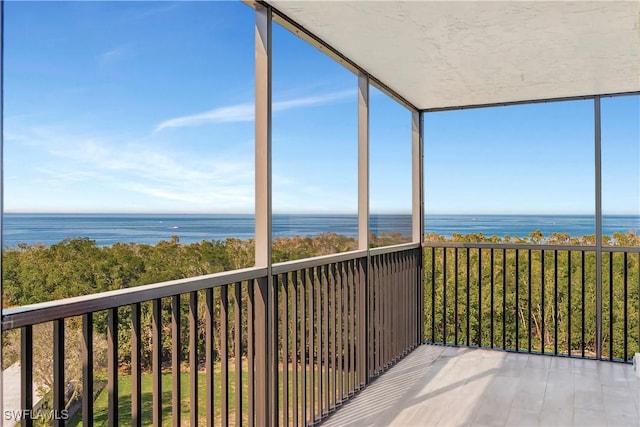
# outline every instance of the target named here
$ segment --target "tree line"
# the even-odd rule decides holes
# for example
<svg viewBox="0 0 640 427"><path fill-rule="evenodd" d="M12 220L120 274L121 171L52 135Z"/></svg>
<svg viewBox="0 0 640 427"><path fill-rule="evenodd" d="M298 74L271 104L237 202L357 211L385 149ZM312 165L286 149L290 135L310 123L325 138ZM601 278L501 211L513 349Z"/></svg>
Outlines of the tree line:
<svg viewBox="0 0 640 427"><path fill-rule="evenodd" d="M467 345L504 348L511 350L592 356L596 355L596 325L597 261L595 248L585 251L571 250L571 246L595 246L595 236L571 237L565 232L545 236L537 230L526 237L487 237L481 234L459 235L455 234L450 238L434 235L427 236L428 240L435 242L451 241L469 243L470 248L425 248L424 258L425 320L425 334L428 341ZM630 360L635 352L640 351L640 252L617 251L616 247L640 247L640 236L632 232L603 236L603 244L612 248L603 250L601 267L602 297L602 355L606 358ZM518 244L526 243L560 245L563 249L517 249ZM473 247L473 243L510 243L509 249Z"/></svg>
<svg viewBox="0 0 640 427"><path fill-rule="evenodd" d="M424 253L425 339L441 342L500 347L524 350L569 352L593 354L595 346L595 253L529 250L432 249L427 246ZM249 267L254 265L254 240L226 239L183 244L175 237L154 245L128 243L100 246L90 239L68 239L52 246L23 244L3 251L3 276L4 308ZM603 256L603 328L605 357L612 350L615 358L623 358L625 341L629 345L628 356L638 351L640 279L638 254L615 253L613 257ZM214 289L214 358L246 356L248 335L247 283ZM348 251L357 249L357 239L333 233L311 237L293 237L274 239L272 250L274 263ZM431 234L424 237L427 242L503 243L543 243L557 245L594 245L596 236L572 237L563 232L546 236L537 231L525 237L500 237L477 234L442 236ZM182 295L176 300L162 298L162 359L168 369L172 358L172 304L178 303L180 322L180 361L187 361L189 356L189 295ZM69 405L81 394L81 322L79 317L65 320L67 371L66 376ZM52 328L50 324L34 326L34 356L34 377L46 392L52 385ZM118 357L121 373L129 373L131 358L131 306L118 308ZM106 365L106 312L96 312L94 316L94 357L97 370ZM142 334L142 369L149 370L151 366L151 302L141 304ZM199 363L203 363L206 340L206 294L199 291L197 310L197 348ZM19 359L19 331L11 331L3 336L5 367ZM640 235L630 232L603 238L603 243L614 246L640 246ZM372 247L406 242L407 238L399 234L371 235ZM227 345L223 352L221 315L227 315ZM235 355L233 342L241 339L242 354ZM240 327L236 336L235 307L239 308ZM610 295L610 277L614 286ZM627 291L623 285L626 276Z"/></svg>

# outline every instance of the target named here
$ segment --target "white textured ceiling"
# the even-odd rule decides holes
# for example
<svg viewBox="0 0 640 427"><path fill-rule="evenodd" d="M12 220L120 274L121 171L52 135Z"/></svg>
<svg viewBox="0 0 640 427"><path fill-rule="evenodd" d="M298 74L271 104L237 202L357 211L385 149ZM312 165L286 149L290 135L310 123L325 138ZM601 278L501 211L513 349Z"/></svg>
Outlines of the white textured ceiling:
<svg viewBox="0 0 640 427"><path fill-rule="evenodd" d="M640 1L304 1L270 0L271 5L323 40L420 109L478 105L507 102L640 91Z"/></svg>

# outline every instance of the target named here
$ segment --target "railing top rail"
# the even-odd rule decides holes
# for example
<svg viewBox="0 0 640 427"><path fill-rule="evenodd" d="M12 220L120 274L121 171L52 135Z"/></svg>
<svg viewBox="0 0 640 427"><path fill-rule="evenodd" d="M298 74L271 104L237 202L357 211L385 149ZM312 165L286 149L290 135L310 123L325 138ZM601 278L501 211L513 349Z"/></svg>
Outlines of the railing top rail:
<svg viewBox="0 0 640 427"><path fill-rule="evenodd" d="M66 318L122 306L190 292L259 278L267 276L267 268L253 268L244 269L217 273L201 276L151 284L52 301L6 309L2 309L2 325L3 331L50 321L62 318Z"/></svg>
<svg viewBox="0 0 640 427"><path fill-rule="evenodd" d="M316 257L290 261L273 264L272 269L272 274L281 274L324 265L334 263L351 260L359 258L366 257L368 251L364 250L357 250L337 254L333 254Z"/></svg>
<svg viewBox="0 0 640 427"><path fill-rule="evenodd" d="M396 252L399 252L407 250L415 249L420 247L420 242L413 242L411 243L406 243L389 246L370 248L370 255L373 256L379 255Z"/></svg>
<svg viewBox="0 0 640 427"><path fill-rule="evenodd" d="M640 253L640 247L633 247L613 246L603 246L602 249L603 252L619 252L636 253Z"/></svg>
<svg viewBox="0 0 640 427"><path fill-rule="evenodd" d="M546 244L524 243L498 243L476 242L439 242L425 241L422 246L426 248L432 247L437 248L459 248L506 249L543 250L578 251L596 251L596 245L560 245ZM630 252L635 253L640 252L640 247L606 246L602 246L602 251L607 252Z"/></svg>
<svg viewBox="0 0 640 427"><path fill-rule="evenodd" d="M371 248L369 251L365 250L359 250L327 255L316 257L290 261L273 264L272 269L272 274L281 274L324 265L366 257L368 252L373 256L381 254L397 252L413 249L420 247L420 243L407 243L376 248Z"/></svg>

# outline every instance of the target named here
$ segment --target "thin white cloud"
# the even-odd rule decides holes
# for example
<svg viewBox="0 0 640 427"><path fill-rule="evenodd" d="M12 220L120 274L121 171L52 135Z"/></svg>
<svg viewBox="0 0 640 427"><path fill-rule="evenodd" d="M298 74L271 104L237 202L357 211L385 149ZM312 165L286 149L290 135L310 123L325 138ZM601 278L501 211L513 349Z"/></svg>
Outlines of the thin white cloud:
<svg viewBox="0 0 640 427"><path fill-rule="evenodd" d="M122 59L130 55L133 51L133 44L129 43L114 48L108 51L102 53L98 55L98 62L101 67L107 67L113 65Z"/></svg>
<svg viewBox="0 0 640 427"><path fill-rule="evenodd" d="M208 123L241 122L254 121L254 117L255 107L253 103L243 103L219 108L192 115L178 117L166 120L156 125L155 132L170 128L191 127L202 125ZM286 100L273 102L272 109L273 112L279 112L291 109L322 105L339 102L355 96L354 90L344 90L325 94Z"/></svg>
<svg viewBox="0 0 640 427"><path fill-rule="evenodd" d="M50 178L50 182L54 182L61 183L65 185L72 183L81 182L92 178L95 174L89 171L66 170L53 167L37 167L33 170Z"/></svg>
<svg viewBox="0 0 640 427"><path fill-rule="evenodd" d="M122 200L113 199L112 211L116 209L128 200L138 198L150 210L166 208L188 211L249 211L253 205L254 179L251 159L235 159L220 152L214 157L203 158L201 154L187 150L162 149L147 141L122 143L130 138L122 137L102 137L69 133L60 127L23 130L22 134L34 147L50 156L46 163L32 165L32 170L38 174L31 174L27 184L13 181L9 184L13 189L22 184L34 199L40 197L42 185L36 185L35 181L60 184L63 197L60 201L61 206L85 206L86 200L100 198L105 204L119 193ZM94 194L84 194L86 190L74 184L90 183L95 190ZM7 200L7 208L15 209L20 200L13 196Z"/></svg>
<svg viewBox="0 0 640 427"><path fill-rule="evenodd" d="M155 131L160 131L168 128L191 127L210 122L216 122L220 123L227 122L244 122L254 120L254 104L239 104L234 106L223 107L192 115L179 117L167 120L162 122L156 126Z"/></svg>
<svg viewBox="0 0 640 427"><path fill-rule="evenodd" d="M327 104L342 101L351 97L355 100L355 90L345 90L341 91L326 94L300 98L284 101L274 102L272 107L273 111L282 111L298 107L303 107Z"/></svg>

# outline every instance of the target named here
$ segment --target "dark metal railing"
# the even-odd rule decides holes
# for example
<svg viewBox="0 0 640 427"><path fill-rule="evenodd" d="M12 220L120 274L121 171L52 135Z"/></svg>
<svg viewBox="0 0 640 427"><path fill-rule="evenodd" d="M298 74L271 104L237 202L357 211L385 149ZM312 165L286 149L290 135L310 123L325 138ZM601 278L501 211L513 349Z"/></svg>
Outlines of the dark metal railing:
<svg viewBox="0 0 640 427"><path fill-rule="evenodd" d="M559 246L553 245L429 242L424 244L425 280L425 340L431 343L497 348L511 351L573 356L591 358L596 357L597 339L596 326L600 320L603 331L601 345L602 359L631 361L633 353L640 350L640 247L602 247L602 301L597 301L596 248L591 246ZM598 320L596 307L602 303L602 318Z"/></svg>
<svg viewBox="0 0 640 427"><path fill-rule="evenodd" d="M400 359L414 347L415 337L419 335L419 310L417 310L418 292L421 285L419 270L421 255L419 249L412 249L399 252L386 253L381 251L371 257L371 273L373 277L372 285L369 289L369 352L369 377L374 377L379 375Z"/></svg>
<svg viewBox="0 0 640 427"><path fill-rule="evenodd" d="M59 415L72 406L68 381L81 381L82 395L76 416L87 426L102 424L160 425L170 418L173 425L316 425L422 341L419 324L422 248L415 243L276 264L270 268L254 268L173 281L2 310L3 332L20 332L21 409L33 409L34 367L42 361L34 360L34 348L42 344L44 329L54 333L49 336L53 378L50 394L53 413ZM82 378L70 378L69 369L77 334ZM21 425L33 426L33 415L25 414ZM57 416L56 425L64 425L68 418ZM107 395L99 405L95 397Z"/></svg>
<svg viewBox="0 0 640 427"><path fill-rule="evenodd" d="M421 250L418 244L408 244L300 261L274 265L273 272L277 291L276 330L278 383L277 404L280 425L315 425L331 414L375 377L391 366L421 342L417 327L420 310L415 297L420 289L420 275L417 268L420 264Z"/></svg>
<svg viewBox="0 0 640 427"><path fill-rule="evenodd" d="M182 425L183 412L190 425L236 424L254 425L254 402L257 396L254 384L255 333L257 320L254 310L254 284L267 270L256 268L164 283L4 310L3 319L4 331L20 328L21 350L21 408L27 411L33 408L34 369L33 350L39 337L33 333L38 321L53 323L53 397L52 416L60 426L65 423L67 406L65 367L74 362L66 359L65 326L78 321L74 316L81 315L82 347L82 382L83 386L81 410L83 425L93 425L96 417L110 425L123 424L122 411L129 412L132 425L160 425L168 410L174 425ZM107 408L95 408L95 392L103 371L106 375ZM106 367L97 364L95 341L106 332ZM143 376L151 376L150 409L143 410ZM120 354L119 340L130 335L130 354ZM32 425L37 417L27 412L21 418L22 425ZM199 386L204 382L205 395L199 396ZM183 376L188 377L188 386L183 390ZM58 317L67 307L69 316ZM162 379L171 376L170 383ZM202 366L203 378L199 378Z"/></svg>

